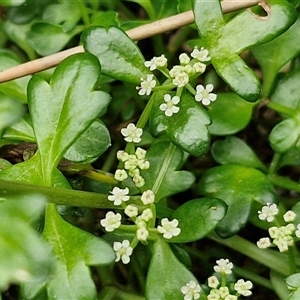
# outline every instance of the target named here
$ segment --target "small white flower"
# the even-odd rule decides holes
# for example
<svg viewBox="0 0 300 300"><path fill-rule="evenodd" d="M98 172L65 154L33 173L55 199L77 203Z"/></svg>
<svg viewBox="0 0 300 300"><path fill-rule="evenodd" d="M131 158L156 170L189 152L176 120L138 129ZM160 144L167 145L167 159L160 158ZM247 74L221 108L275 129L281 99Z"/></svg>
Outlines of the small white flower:
<svg viewBox="0 0 300 300"><path fill-rule="evenodd" d="M138 146L135 152L135 156L136 154L137 159L141 160L145 158L146 156L146 150L143 149L139 147Z"/></svg>
<svg viewBox="0 0 300 300"><path fill-rule="evenodd" d="M274 219L274 215L275 217L278 213L278 209L276 204L275 203L271 204L272 203L268 203L264 206L263 206L261 211L258 211L258 216L260 220L266 220L268 222L272 222Z"/></svg>
<svg viewBox="0 0 300 300"><path fill-rule="evenodd" d="M181 230L178 226L179 223L177 219L173 219L172 221L169 221L168 218L163 218L161 221L161 225L163 226L157 226L158 231L162 234L163 234L163 237L167 239L171 239L173 236L177 236L180 234Z"/></svg>
<svg viewBox="0 0 300 300"><path fill-rule="evenodd" d="M130 196L128 196L129 190L127 187L125 189L121 189L117 187L114 187L112 191L110 193L113 195L109 195L108 198L109 201L113 201L114 203L114 205L120 205L123 201L125 202L129 200L130 198Z"/></svg>
<svg viewBox="0 0 300 300"><path fill-rule="evenodd" d="M171 78L175 78L177 74L183 72L183 68L184 70L183 66L177 65L175 65L169 72L169 74Z"/></svg>
<svg viewBox="0 0 300 300"><path fill-rule="evenodd" d="M297 230L295 232L296 237L300 238L300 224L297 225Z"/></svg>
<svg viewBox="0 0 300 300"><path fill-rule="evenodd" d="M201 287L195 281L191 280L185 286L181 287L181 291L184 295L184 300L186 300L199 299L200 297Z"/></svg>
<svg viewBox="0 0 300 300"><path fill-rule="evenodd" d="M296 214L292 211L290 210L286 212L283 216L284 221L287 222L293 222L296 216Z"/></svg>
<svg viewBox="0 0 300 300"><path fill-rule="evenodd" d="M136 232L137 239L140 241L146 241L149 235L149 231L145 228L147 227L140 227Z"/></svg>
<svg viewBox="0 0 300 300"><path fill-rule="evenodd" d="M227 286L223 286L225 287L220 287L219 290L219 295L220 295L222 299L226 299L229 294L229 290Z"/></svg>
<svg viewBox="0 0 300 300"><path fill-rule="evenodd" d="M156 81L153 79L154 75L147 75L146 79L142 78L141 79L141 86L139 87L137 87L138 93L140 95L145 95L149 96L152 91L152 90L156 85Z"/></svg>
<svg viewBox="0 0 300 300"><path fill-rule="evenodd" d="M214 267L214 271L219 273L230 274L232 273L233 264L227 259L221 259L216 261L217 265L215 266Z"/></svg>
<svg viewBox="0 0 300 300"><path fill-rule="evenodd" d="M161 111L164 111L166 116L171 116L179 111L179 107L175 106L180 102L180 98L177 96L171 97L171 95L167 94L165 94L164 97L164 99L166 103L161 104L159 108L160 108Z"/></svg>
<svg viewBox="0 0 300 300"><path fill-rule="evenodd" d="M183 53L179 55L179 60L181 65L187 65L190 61L190 57L185 53Z"/></svg>
<svg viewBox="0 0 300 300"><path fill-rule="evenodd" d="M219 282L218 278L215 276L210 276L208 279L208 286L211 288L217 288L220 283Z"/></svg>
<svg viewBox="0 0 300 300"><path fill-rule="evenodd" d="M175 76L172 82L173 82L174 85L178 87L184 87L189 81L189 77L187 73L185 72L177 72Z"/></svg>
<svg viewBox="0 0 300 300"><path fill-rule="evenodd" d="M115 261L117 262L121 259L124 264L128 264L130 261L130 257L133 251L133 249L130 245L130 242L127 240L123 240L121 244L121 242L114 242L113 247L113 248L116 253L116 257Z"/></svg>
<svg viewBox="0 0 300 300"><path fill-rule="evenodd" d="M126 128L122 128L121 130L121 134L126 138L124 140L127 142L131 142L138 143L141 141L141 137L143 133L143 129L139 128L136 127L133 123L129 123Z"/></svg>
<svg viewBox="0 0 300 300"><path fill-rule="evenodd" d="M236 300L239 298L237 296L233 295L228 295L223 299L226 300Z"/></svg>
<svg viewBox="0 0 300 300"><path fill-rule="evenodd" d="M192 67L193 67L196 73L204 73L206 69L206 65L200 62L196 62Z"/></svg>
<svg viewBox="0 0 300 300"><path fill-rule="evenodd" d="M136 187L141 188L143 185L144 187L145 181L143 177L139 175L136 175L132 178L134 183Z"/></svg>
<svg viewBox="0 0 300 300"><path fill-rule="evenodd" d="M128 158L129 154L126 152L122 150L119 150L117 153L117 159L122 162L125 162Z"/></svg>
<svg viewBox="0 0 300 300"><path fill-rule="evenodd" d="M121 181L125 180L128 176L127 172L123 169L117 169L115 173L114 178L119 181Z"/></svg>
<svg viewBox="0 0 300 300"><path fill-rule="evenodd" d="M267 237L259 239L259 241L257 241L257 244L258 248L263 249L265 249L271 246L271 242L269 238Z"/></svg>
<svg viewBox="0 0 300 300"><path fill-rule="evenodd" d="M137 164L140 169L143 170L149 169L150 165L150 162L146 160L142 159L140 160L138 160Z"/></svg>
<svg viewBox="0 0 300 300"><path fill-rule="evenodd" d="M253 293L249 290L252 289L253 285L251 281L245 281L242 279L240 279L235 283L234 288L240 295L247 296L249 296Z"/></svg>
<svg viewBox="0 0 300 300"><path fill-rule="evenodd" d="M127 205L124 211L125 214L131 218L133 218L137 216L138 214L138 208L136 206L132 205L128 205L128 207Z"/></svg>
<svg viewBox="0 0 300 300"><path fill-rule="evenodd" d="M148 191L144 191L141 197L141 200L145 206L146 205L153 203L155 200L155 195L153 191L151 190L146 190Z"/></svg>
<svg viewBox="0 0 300 300"><path fill-rule="evenodd" d="M144 210L141 215L142 221L143 219L146 223L147 222L151 219L153 218L153 214L151 209L149 208L148 208Z"/></svg>
<svg viewBox="0 0 300 300"><path fill-rule="evenodd" d="M114 212L110 211L106 213L105 219L102 219L100 222L100 224L104 227L107 232L111 232L118 228L121 224L121 214L117 213L115 214Z"/></svg>
<svg viewBox="0 0 300 300"><path fill-rule="evenodd" d="M213 93L211 93L213 89L213 85L212 84L208 84L205 88L201 85L197 85L196 87L196 91L195 100L198 102L202 102L204 106L205 105L209 105L209 104L217 99L217 95Z"/></svg>
<svg viewBox="0 0 300 300"><path fill-rule="evenodd" d="M192 57L200 61L201 62L209 61L210 59L208 50L204 49L204 47L201 47L200 51L195 47L191 54Z"/></svg>
<svg viewBox="0 0 300 300"><path fill-rule="evenodd" d="M275 227L277 226L273 226L268 229L268 230L270 237L275 239L280 237L280 232L279 228Z"/></svg>
<svg viewBox="0 0 300 300"><path fill-rule="evenodd" d="M152 71L160 67L165 67L167 64L167 60L166 58L163 54L159 57L154 57L149 61L147 61L143 64L147 67Z"/></svg>

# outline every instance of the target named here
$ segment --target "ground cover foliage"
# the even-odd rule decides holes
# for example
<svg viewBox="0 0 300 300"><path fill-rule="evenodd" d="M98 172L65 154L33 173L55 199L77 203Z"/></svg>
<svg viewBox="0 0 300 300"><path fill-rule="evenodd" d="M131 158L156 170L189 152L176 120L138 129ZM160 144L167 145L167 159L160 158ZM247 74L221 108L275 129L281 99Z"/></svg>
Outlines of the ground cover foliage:
<svg viewBox="0 0 300 300"><path fill-rule="evenodd" d="M297 300L300 296L300 262L298 244L300 237L299 175L300 157L299 35L300 29L298 0L269 0L257 6L223 14L220 1L147 0L111 1L90 0L66 1L0 0L0 71L80 45L85 51L67 57L56 67L0 84L0 299L78 299L183 300L200 299L282 299ZM134 42L127 34L130 29L178 14L192 9L195 19L193 24Z"/></svg>

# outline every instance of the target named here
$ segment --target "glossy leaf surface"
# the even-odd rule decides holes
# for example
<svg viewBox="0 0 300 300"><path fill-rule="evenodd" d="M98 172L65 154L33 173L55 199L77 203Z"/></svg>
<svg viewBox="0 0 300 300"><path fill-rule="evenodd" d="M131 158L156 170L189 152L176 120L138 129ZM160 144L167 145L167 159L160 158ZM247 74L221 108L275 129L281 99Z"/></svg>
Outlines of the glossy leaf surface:
<svg viewBox="0 0 300 300"><path fill-rule="evenodd" d="M148 272L146 287L146 299L149 300L163 299L166 300L179 300L183 299L183 295L180 288L185 285L191 280L197 282L197 281L193 274L181 263L177 259L171 250L168 244L164 240L160 239L155 242L153 246L152 258Z"/></svg>
<svg viewBox="0 0 300 300"><path fill-rule="evenodd" d="M226 215L227 206L222 200L214 198L202 198L188 201L179 207L174 213L172 218L178 219L179 223L178 227L182 230L179 235L170 239L170 243L183 243L195 241L200 239L208 234L216 227L219 222Z"/></svg>
<svg viewBox="0 0 300 300"><path fill-rule="evenodd" d="M97 56L101 64L102 72L105 75L110 77L139 85L140 79L150 73L149 69L144 66L144 59L139 49L131 39L121 30L115 27L110 27L108 30L100 27L93 27L83 31L82 38L83 45L86 51Z"/></svg>
<svg viewBox="0 0 300 300"><path fill-rule="evenodd" d="M273 187L264 174L255 169L237 165L226 165L215 167L210 169L201 177L198 188L198 192L208 197L212 197L221 199L227 204L228 208L226 215L220 222L216 228L216 232L222 237L228 237L237 233L247 222L250 213L252 201L256 201L262 204L277 202L277 196Z"/></svg>
<svg viewBox="0 0 300 300"><path fill-rule="evenodd" d="M182 162L183 156L182 150L171 144L167 142L161 142L153 145L147 152L146 158L150 163L150 168L141 173L145 180L145 184L143 187L144 190L150 189L154 191L156 196L156 202L166 197L188 189L194 182L195 179L193 174L187 171L183 170L177 171Z"/></svg>
<svg viewBox="0 0 300 300"><path fill-rule="evenodd" d="M266 42L271 40L288 28L296 20L296 12L293 6L285 1L269 1L266 9L269 10L267 17L260 17L249 11L242 12L226 23L223 17L219 0L215 0L208 2L205 0L194 0L194 9L195 21L203 43L210 53L212 63L219 74L231 88L235 92L244 99L248 101L254 101L258 98L260 91L260 84L253 72L238 55L244 50L253 45Z"/></svg>
<svg viewBox="0 0 300 300"><path fill-rule="evenodd" d="M208 128L210 134L217 135L226 135L233 134L245 128L249 122L251 118L254 105L253 103L246 102L241 98L237 95L232 93L218 93L216 102L211 102L207 109L207 113L211 119L211 123Z"/></svg>
<svg viewBox="0 0 300 300"><path fill-rule="evenodd" d="M223 140L218 140L213 144L212 149L212 154L214 158L218 163L223 164L239 164L248 167L256 168L265 172L266 168L253 151L244 141L234 136L230 136Z"/></svg>
<svg viewBox="0 0 300 300"><path fill-rule="evenodd" d="M0 224L1 228L0 237L0 289L3 290L7 288L9 283L19 283L31 280L45 280L50 271L51 258L50 248L42 238L41 239L29 223L38 218L45 205L45 198L38 196L24 196L19 198L9 197L0 201Z"/></svg>

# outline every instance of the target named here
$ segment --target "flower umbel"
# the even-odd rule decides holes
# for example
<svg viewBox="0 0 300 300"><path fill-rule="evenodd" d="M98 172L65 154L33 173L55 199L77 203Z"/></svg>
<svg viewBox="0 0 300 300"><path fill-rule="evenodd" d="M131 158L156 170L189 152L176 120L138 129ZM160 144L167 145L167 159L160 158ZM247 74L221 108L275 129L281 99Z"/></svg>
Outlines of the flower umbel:
<svg viewBox="0 0 300 300"><path fill-rule="evenodd" d="M141 86L139 87L137 87L138 93L140 95L145 95L149 96L152 91L152 90L156 85L156 81L153 79L154 75L147 75L146 79L142 78L141 79Z"/></svg>
<svg viewBox="0 0 300 300"><path fill-rule="evenodd" d="M109 195L108 198L109 201L113 201L114 203L114 205L119 205L123 202L128 201L130 198L131 197L127 194L129 193L129 189L126 187L125 189L121 189L117 187L114 187L112 191L110 193L113 195Z"/></svg>
<svg viewBox="0 0 300 300"><path fill-rule="evenodd" d="M141 137L143 133L143 131L141 128L137 128L133 123L129 123L126 128L122 128L121 130L121 134L126 138L123 139L127 142L131 142L138 143L141 141Z"/></svg>
<svg viewBox="0 0 300 300"><path fill-rule="evenodd" d="M276 204L275 203L271 204L272 203L268 203L264 206L263 206L261 211L258 211L258 216L260 220L266 220L268 222L272 222L274 219L274 215L275 217L278 213L278 209Z"/></svg>
<svg viewBox="0 0 300 300"><path fill-rule="evenodd" d="M164 94L164 99L165 103L161 104L159 108L160 108L161 111L164 111L166 116L171 116L179 111L179 107L175 106L180 102L180 98L177 96L171 97L171 95L167 94L165 96Z"/></svg>
<svg viewBox="0 0 300 300"><path fill-rule="evenodd" d="M195 281L191 280L185 286L181 287L181 291L184 295L184 300L186 300L199 299L200 297L201 287Z"/></svg>
<svg viewBox="0 0 300 300"><path fill-rule="evenodd" d="M197 85L196 87L196 91L195 100L198 102L202 102L204 106L205 105L209 105L209 104L217 99L217 95L213 93L211 93L213 89L213 85L212 84L208 84L205 88L201 85Z"/></svg>
<svg viewBox="0 0 300 300"><path fill-rule="evenodd" d="M163 237L167 239L171 239L173 236L177 236L180 234L181 230L181 229L177 227L179 223L177 219L173 219L172 221L169 221L168 218L163 218L161 221L161 225L163 226L157 226L158 231L163 234Z"/></svg>
<svg viewBox="0 0 300 300"><path fill-rule="evenodd" d="M130 242L127 240L123 240L121 244L121 242L114 242L113 247L114 250L116 254L116 258L115 260L117 263L121 259L124 264L128 264L130 261L130 257L133 251L133 249L130 245Z"/></svg>

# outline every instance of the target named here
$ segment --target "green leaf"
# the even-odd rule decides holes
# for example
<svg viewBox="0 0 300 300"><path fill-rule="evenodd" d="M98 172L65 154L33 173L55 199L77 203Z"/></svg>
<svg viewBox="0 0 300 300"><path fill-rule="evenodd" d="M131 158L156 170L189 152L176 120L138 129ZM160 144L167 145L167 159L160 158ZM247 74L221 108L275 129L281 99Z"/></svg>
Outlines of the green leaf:
<svg viewBox="0 0 300 300"><path fill-rule="evenodd" d="M256 101L260 92L260 83L252 71L239 56L241 52L253 45L266 42L271 40L284 31L295 21L297 15L293 6L285 1L269 1L267 5L267 17L261 17L248 10L239 14L227 23L225 21L223 17L220 2L217 0L207 2L206 0L194 0L194 9L195 21L202 41L210 53L212 63L219 74L231 88L235 92L244 99L248 101Z"/></svg>
<svg viewBox="0 0 300 300"><path fill-rule="evenodd" d="M298 17L297 21L285 32L270 42L252 47L251 49L262 70L264 79L263 82L262 91L263 97L268 97L272 90L277 74L282 67L288 62L292 59L296 57L300 52L300 46L298 42L297 42L300 38L300 17Z"/></svg>
<svg viewBox="0 0 300 300"><path fill-rule="evenodd" d="M200 180L198 188L198 193L205 195L207 197L212 197L221 199L227 204L228 208L226 215L218 225L215 231L223 238L231 236L237 233L247 222L251 209L252 202L255 201L263 204L277 202L277 195L272 185L264 174L255 169L237 165L225 165L212 168L203 174Z"/></svg>
<svg viewBox="0 0 300 300"><path fill-rule="evenodd" d="M226 204L222 200L214 198L203 198L201 199L196 199L186 202L182 205L174 212L172 217L179 221L179 227L181 231L179 235L170 239L170 243L185 243L195 241L201 239L207 235L216 227L220 220L225 216L227 208Z"/></svg>
<svg viewBox="0 0 300 300"><path fill-rule="evenodd" d="M22 104L18 101L14 99L7 96L0 92L0 131L7 127L16 122L21 118L24 113L24 110Z"/></svg>
<svg viewBox="0 0 300 300"><path fill-rule="evenodd" d="M74 36L82 31L82 28L75 28L71 31L65 32L63 26L59 25L52 24L47 22L40 21L33 24L30 30L27 34L27 40L31 47L41 56L46 56L58 52L64 48L64 47Z"/></svg>
<svg viewBox="0 0 300 300"><path fill-rule="evenodd" d="M48 299L75 299L79 300L83 299L90 300L97 299L96 288L91 276L88 266L103 265L107 265L113 262L115 258L115 254L110 245L104 240L73 226L62 219L56 210L55 204L48 204L45 217L46 221L43 235L48 242L52 247L53 252L56 258L55 265L50 279L47 283L47 289ZM29 290L25 292L31 292Z"/></svg>
<svg viewBox="0 0 300 300"><path fill-rule="evenodd" d="M170 300L183 300L183 295L181 291L181 287L185 285L192 280L196 282L197 281L193 274L181 263L177 259L174 255L169 246L164 240L160 239L155 242L153 246L152 258L148 272L146 284L146 300L155 300L159 299Z"/></svg>
<svg viewBox="0 0 300 300"><path fill-rule="evenodd" d="M1 0L0 3L1 6L17 6L22 4L27 0Z"/></svg>
<svg viewBox="0 0 300 300"><path fill-rule="evenodd" d="M181 100L178 105L180 109L178 113L174 114L170 117L165 116L165 113L158 108L164 102L163 98L164 94L163 92L159 92L154 95L155 96L150 118L150 128L153 134L156 135L161 132L166 130L167 135L174 144L191 154L196 156L200 156L206 153L208 149L210 141L210 135L208 132L207 128L210 123L210 119L205 111L190 95L185 93L181 95Z"/></svg>
<svg viewBox="0 0 300 300"><path fill-rule="evenodd" d="M292 292L289 297L288 300L295 300L299 299L300 295L300 273L296 273L287 277L285 281L286 281L287 286L292 290Z"/></svg>
<svg viewBox="0 0 300 300"><path fill-rule="evenodd" d="M215 160L220 164L239 164L244 166L262 170L262 171L266 171L266 167L259 159L253 151L245 142L238 138L234 136L230 136L225 138L225 140L218 140L213 144L212 149L212 154Z"/></svg>
<svg viewBox="0 0 300 300"><path fill-rule="evenodd" d="M107 29L112 26L118 27L119 26L118 17L118 13L114 11L108 11L102 12L104 11L100 11L95 13L91 16L91 22L92 26L98 26L103 27Z"/></svg>
<svg viewBox="0 0 300 300"><path fill-rule="evenodd" d="M100 27L91 27L84 31L82 35L82 39L83 45L86 51L97 56L101 64L103 74L112 78L137 84L140 84L140 79L151 73L144 65L144 58L136 44L121 30L115 27L110 27L108 30Z"/></svg>
<svg viewBox="0 0 300 300"><path fill-rule="evenodd" d="M269 136L270 143L274 151L277 152L281 153L285 152L291 148L295 145L299 138L300 131L300 127L297 121L291 118L284 120L276 125L272 130Z"/></svg>
<svg viewBox="0 0 300 300"><path fill-rule="evenodd" d="M207 113L211 119L211 124L208 128L210 134L215 135L227 135L236 133L245 128L251 119L254 105L253 103L246 102L241 98L237 95L232 93L218 93L217 100L209 104Z"/></svg>
<svg viewBox="0 0 300 300"><path fill-rule="evenodd" d="M183 151L170 143L166 142L160 142L153 145L147 152L146 158L150 163L150 167L147 171L142 171L142 176L145 180L145 185L143 186L143 190L151 189L155 193L156 197L156 202L168 196L184 191L191 187L195 180L194 176L191 172L185 171L176 171L181 165L183 158Z"/></svg>
<svg viewBox="0 0 300 300"><path fill-rule="evenodd" d="M5 200L1 197L0 208L0 224L1 228L0 237L0 266L1 270L0 277L0 290L5 290L10 283L19 283L27 281L37 281L46 279L50 271L50 264L52 261L49 246L38 235L32 227L30 223L39 217L45 205L45 199L39 195L31 196L24 195L21 197L7 197ZM5 188L5 186L1 186L0 189Z"/></svg>
<svg viewBox="0 0 300 300"><path fill-rule="evenodd" d="M68 160L79 163L90 163L94 162L97 158L103 154L111 144L110 135L108 130L104 124L99 120L95 120L88 128L76 141L67 151L64 156Z"/></svg>

